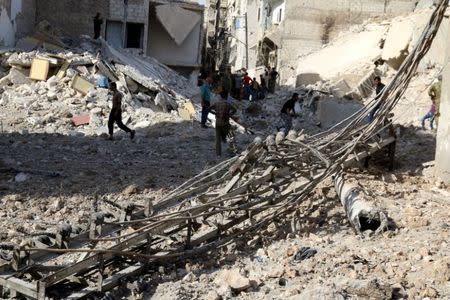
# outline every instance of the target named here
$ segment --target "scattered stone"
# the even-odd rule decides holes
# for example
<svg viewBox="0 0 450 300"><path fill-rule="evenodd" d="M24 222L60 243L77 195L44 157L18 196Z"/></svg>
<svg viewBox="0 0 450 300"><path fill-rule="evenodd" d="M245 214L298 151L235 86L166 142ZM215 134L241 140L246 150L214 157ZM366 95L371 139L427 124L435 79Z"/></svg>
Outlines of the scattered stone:
<svg viewBox="0 0 450 300"><path fill-rule="evenodd" d="M29 179L29 175L25 173L22 172L18 174L15 177L15 182L21 183L27 181Z"/></svg>
<svg viewBox="0 0 450 300"><path fill-rule="evenodd" d="M135 194L138 193L138 186L134 184L130 185L126 188L125 189L122 193L122 194L126 196L130 196Z"/></svg>
<svg viewBox="0 0 450 300"><path fill-rule="evenodd" d="M241 275L239 269L235 268L234 269L228 270L223 270L219 273L214 281L214 283L218 286L228 286L235 292L240 292L245 290L251 287L251 283L249 279Z"/></svg>

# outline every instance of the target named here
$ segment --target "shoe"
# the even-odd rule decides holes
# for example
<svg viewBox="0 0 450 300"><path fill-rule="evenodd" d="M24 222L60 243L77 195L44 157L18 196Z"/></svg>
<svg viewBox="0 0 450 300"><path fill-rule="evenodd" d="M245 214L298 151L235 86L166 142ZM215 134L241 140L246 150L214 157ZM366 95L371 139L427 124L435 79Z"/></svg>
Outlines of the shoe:
<svg viewBox="0 0 450 300"><path fill-rule="evenodd" d="M114 140L113 136L111 134L107 139L107 140L112 141Z"/></svg>
<svg viewBox="0 0 450 300"><path fill-rule="evenodd" d="M205 128L203 129L209 128L205 125L203 124L202 123L201 128Z"/></svg>
<svg viewBox="0 0 450 300"><path fill-rule="evenodd" d="M135 130L132 130L130 133L130 139L134 139L135 135Z"/></svg>

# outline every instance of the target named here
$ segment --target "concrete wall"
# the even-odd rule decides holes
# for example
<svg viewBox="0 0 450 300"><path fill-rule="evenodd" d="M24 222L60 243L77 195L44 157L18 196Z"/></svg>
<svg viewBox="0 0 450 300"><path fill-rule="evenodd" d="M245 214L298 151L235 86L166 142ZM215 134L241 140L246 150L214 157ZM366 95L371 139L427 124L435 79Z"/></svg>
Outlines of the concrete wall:
<svg viewBox="0 0 450 300"><path fill-rule="evenodd" d="M393 16L414 11L416 0L357 0L359 1L349 0L330 1L328 0L286 0L286 12L285 19L279 29L282 33L282 44L280 48L279 59L279 67L282 79L286 79L293 75L296 65L295 63L300 55L319 49L325 44L337 36L340 32L349 28L350 26L361 23L368 18L382 15L389 16Z"/></svg>
<svg viewBox="0 0 450 300"><path fill-rule="evenodd" d="M155 14L154 8L150 8L148 26L147 55L154 57L163 63L172 66L196 66L200 64L199 58L200 46L200 35L203 24L200 21L189 34L181 45L177 45L157 18ZM195 11L202 17L203 11Z"/></svg>
<svg viewBox="0 0 450 300"><path fill-rule="evenodd" d="M0 0L0 45L10 47L15 45L16 40L26 35L32 31L35 25L36 5L35 0Z"/></svg>
<svg viewBox="0 0 450 300"><path fill-rule="evenodd" d="M327 129L331 127L349 117L361 109L364 105L359 102L355 101L343 100L338 100L335 98L323 98L319 100L318 109L318 117L321 123L321 128Z"/></svg>
<svg viewBox="0 0 450 300"><path fill-rule="evenodd" d="M104 20L109 13L109 0L63 0L37 0L37 8L36 13L38 22L46 20L56 28L60 30L64 34L76 38L83 34L93 36L93 18L98 11ZM103 23L102 31L105 27L105 22Z"/></svg>
<svg viewBox="0 0 450 300"><path fill-rule="evenodd" d="M129 0L128 2L127 15L127 19L136 23L146 23L148 18L148 0ZM118 20L122 21L123 19L124 9L123 0L110 0L109 13L109 19L114 20Z"/></svg>
<svg viewBox="0 0 450 300"><path fill-rule="evenodd" d="M445 67L442 73L443 74L442 91L440 103L440 114L437 135L436 157L435 168L437 177L444 181L446 184L450 184L450 109L450 40L447 38L447 45L445 62ZM449 30L448 34L450 34Z"/></svg>

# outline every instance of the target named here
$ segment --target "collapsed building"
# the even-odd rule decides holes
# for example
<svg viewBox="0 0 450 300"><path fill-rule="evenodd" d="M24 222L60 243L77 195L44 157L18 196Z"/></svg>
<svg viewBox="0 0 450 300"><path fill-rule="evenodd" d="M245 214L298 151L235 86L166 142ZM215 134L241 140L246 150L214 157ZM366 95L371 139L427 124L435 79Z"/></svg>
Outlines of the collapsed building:
<svg viewBox="0 0 450 300"><path fill-rule="evenodd" d="M120 0L80 1L68 12L66 8L67 4L63 1L47 0L41 1L27 0L9 1L3 0L0 4L2 8L1 34L4 46L15 46L15 41L26 36L32 32L35 24L45 21L60 31L67 41L78 42L81 35L93 35L93 19L97 11L103 20L101 35L106 41L115 47L131 49L137 53L150 56L188 76L193 72L197 72L200 68L203 43L203 15L204 7L194 2L155 0L134 0L126 1ZM28 39L24 43L29 51L38 42L34 39Z"/></svg>
<svg viewBox="0 0 450 300"><path fill-rule="evenodd" d="M296 74L296 63L301 56L317 50L334 39L339 33L348 29L353 25L362 24L367 18L382 16L390 17L414 11L417 1L411 0L387 1L382 0L372 1L339 1L335 2L323 1L258 0L252 0L244 1L240 0L216 1L209 1L210 7L213 11L218 4L227 9L222 11L222 17L225 21L223 25L218 23L217 30L225 32L224 46L214 52L218 60L224 64L230 65L237 70L244 67L252 74L257 75L263 71L266 66L276 67L279 71L281 82L285 82L288 78ZM208 17L215 16L214 13L210 13Z"/></svg>

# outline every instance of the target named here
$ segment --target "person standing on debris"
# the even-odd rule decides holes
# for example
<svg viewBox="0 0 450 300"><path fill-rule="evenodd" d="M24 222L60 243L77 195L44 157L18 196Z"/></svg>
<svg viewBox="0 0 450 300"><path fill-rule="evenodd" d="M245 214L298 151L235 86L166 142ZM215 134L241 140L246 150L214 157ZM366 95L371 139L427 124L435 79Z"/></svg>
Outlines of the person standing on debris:
<svg viewBox="0 0 450 300"><path fill-rule="evenodd" d="M203 85L200 87L201 101L202 110L201 115L201 127L203 128L207 128L206 124L211 104L210 104L212 96L211 88L210 85L212 81L211 77L207 76L203 81Z"/></svg>
<svg viewBox="0 0 450 300"><path fill-rule="evenodd" d="M286 135L291 130L292 126L292 120L295 115L296 115L295 110L295 105L298 100L299 100L299 94L297 93L292 94L292 98L287 101L286 101L281 110L281 115L280 113L281 121L281 127L277 127L278 132L281 128L284 128Z"/></svg>
<svg viewBox="0 0 450 300"><path fill-rule="evenodd" d="M238 74L235 75L234 86L234 98L235 98L239 100L241 99L242 80L241 76Z"/></svg>
<svg viewBox="0 0 450 300"><path fill-rule="evenodd" d="M226 139L228 135L231 128L230 121L231 116L235 114L237 110L228 100L228 90L224 90L220 93L221 99L213 104L210 109L215 112L216 124L216 137L215 142L216 154L219 158L222 154L221 147L222 142L226 144Z"/></svg>
<svg viewBox="0 0 450 300"><path fill-rule="evenodd" d="M221 79L221 85L222 89L229 91L231 91L231 90L233 86L231 72L231 67L227 67L227 68L224 74Z"/></svg>
<svg viewBox="0 0 450 300"><path fill-rule="evenodd" d="M267 84L264 74L261 74L260 77L260 83L261 89L264 94L267 92Z"/></svg>
<svg viewBox="0 0 450 300"><path fill-rule="evenodd" d="M255 78L252 79L251 90L251 101L257 101L259 98L259 94L260 86Z"/></svg>
<svg viewBox="0 0 450 300"><path fill-rule="evenodd" d="M423 130L425 130L425 121L428 119L430 119L430 129L433 130L433 125L434 117L436 113L436 97L434 94L431 98L432 104L430 109L427 113L422 119L421 124Z"/></svg>
<svg viewBox="0 0 450 300"><path fill-rule="evenodd" d="M101 25L103 24L103 20L100 17L100 13L97 13L95 17L94 18L94 39L98 39L100 37L101 29Z"/></svg>
<svg viewBox="0 0 450 300"><path fill-rule="evenodd" d="M276 82L279 76L279 74L275 69L273 66L269 74L269 91L270 93L274 93L275 91Z"/></svg>
<svg viewBox="0 0 450 300"><path fill-rule="evenodd" d="M135 135L135 130L132 130L122 123L122 99L123 97L121 93L117 90L117 86L115 82L111 82L110 85L110 89L113 94L112 103L113 101L112 109L110 113L108 122L109 136L109 140L113 140L114 123L116 123L120 129L124 130L125 132L130 133L130 138L133 139Z"/></svg>
<svg viewBox="0 0 450 300"><path fill-rule="evenodd" d="M438 126L438 124L440 113L440 105L441 93L442 79L442 75L438 75L438 82L434 83L430 88L428 92L429 95L432 100L434 97L435 108L435 112L433 116L432 122L436 120L436 126Z"/></svg>
<svg viewBox="0 0 450 300"><path fill-rule="evenodd" d="M375 100L379 100L382 94L385 87L385 85L381 82L381 78L378 76L377 76L374 78L373 85L375 88L375 94L376 92ZM381 100L379 103L377 103L375 107L370 111L369 116L369 123L373 121L375 113L378 111L382 104Z"/></svg>
<svg viewBox="0 0 450 300"><path fill-rule="evenodd" d="M245 100L249 100L251 92L251 85L253 82L252 78L249 76L247 72L246 72L244 76L242 77L243 89L243 99Z"/></svg>

